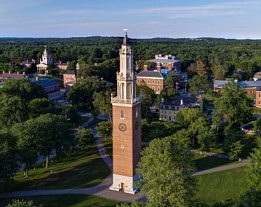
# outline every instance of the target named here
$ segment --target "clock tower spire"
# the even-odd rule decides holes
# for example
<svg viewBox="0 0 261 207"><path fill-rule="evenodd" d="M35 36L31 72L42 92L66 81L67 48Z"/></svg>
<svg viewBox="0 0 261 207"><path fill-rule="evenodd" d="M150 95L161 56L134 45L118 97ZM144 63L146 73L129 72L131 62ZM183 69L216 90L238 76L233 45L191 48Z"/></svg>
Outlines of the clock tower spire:
<svg viewBox="0 0 261 207"><path fill-rule="evenodd" d="M135 190L133 185L137 177L135 170L140 159L141 145L141 129L140 125L141 119L141 96L136 96L136 75L133 69L133 51L128 39L127 30L119 52L120 60L120 70L117 74L117 96L111 98L112 108L113 134L113 183L110 189L117 191L123 190L124 192L134 194Z"/></svg>

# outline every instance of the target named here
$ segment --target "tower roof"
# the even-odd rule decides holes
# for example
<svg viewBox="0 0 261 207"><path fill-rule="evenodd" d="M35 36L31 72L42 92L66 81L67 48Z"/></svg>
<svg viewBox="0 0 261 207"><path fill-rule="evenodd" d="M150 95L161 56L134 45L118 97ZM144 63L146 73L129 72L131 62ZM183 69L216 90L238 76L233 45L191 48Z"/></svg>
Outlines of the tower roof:
<svg viewBox="0 0 261 207"><path fill-rule="evenodd" d="M127 33L127 32L126 30L125 36L123 40L122 46L123 45L129 45L129 39Z"/></svg>

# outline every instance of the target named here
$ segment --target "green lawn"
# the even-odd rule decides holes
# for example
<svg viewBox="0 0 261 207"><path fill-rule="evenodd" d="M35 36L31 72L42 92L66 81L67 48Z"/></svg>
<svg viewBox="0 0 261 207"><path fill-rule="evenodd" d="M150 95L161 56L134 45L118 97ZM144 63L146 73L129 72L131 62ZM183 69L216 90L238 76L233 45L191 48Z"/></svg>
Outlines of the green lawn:
<svg viewBox="0 0 261 207"><path fill-rule="evenodd" d="M234 164L235 162L230 161L227 159L220 158L212 156L207 156L199 154L195 154L194 158L193 159L195 163L196 169L197 170L204 170L212 168L221 166L223 165Z"/></svg>
<svg viewBox="0 0 261 207"><path fill-rule="evenodd" d="M106 138L106 140L104 137L102 141L104 146L106 150L106 152L112 159L112 141L111 136L110 138Z"/></svg>
<svg viewBox="0 0 261 207"><path fill-rule="evenodd" d="M232 207L239 198L240 192L247 187L246 178L244 171L245 171L246 167L241 167L230 170L214 173L198 176L195 177L198 182L198 190L196 195L199 200L204 202L211 206L217 206L215 207L223 206L227 206Z"/></svg>
<svg viewBox="0 0 261 207"><path fill-rule="evenodd" d="M69 157L65 157L61 159L54 159L48 169L42 167L42 164L37 165L36 168L29 171L29 178L24 177L23 172L18 172L15 178L16 182L11 191L23 190L36 189L55 189L78 188L83 188L95 186L101 182L111 173L109 169L97 152L96 146L91 147L90 149L82 150L78 149L78 152L74 153Z"/></svg>
<svg viewBox="0 0 261 207"><path fill-rule="evenodd" d="M88 195L50 195L46 196L36 196L24 197L14 198L16 199L28 201L33 200L34 204L42 204L46 207L113 207L120 202L99 197ZM3 207L12 202L12 198L8 198L10 199L0 199L0 207Z"/></svg>

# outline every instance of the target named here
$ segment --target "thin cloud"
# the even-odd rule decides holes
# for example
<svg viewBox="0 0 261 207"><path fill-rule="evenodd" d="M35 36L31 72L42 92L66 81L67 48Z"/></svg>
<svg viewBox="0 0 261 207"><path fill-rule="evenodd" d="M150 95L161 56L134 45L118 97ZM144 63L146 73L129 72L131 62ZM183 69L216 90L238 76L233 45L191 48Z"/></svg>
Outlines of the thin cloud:
<svg viewBox="0 0 261 207"><path fill-rule="evenodd" d="M215 16L234 15L238 15L247 13L247 10L251 9L255 9L261 7L261 1L244 1L240 2L235 2L225 3L211 4L199 6L189 7L161 7L144 9L134 10L129 10L128 12L129 14L144 15L150 15L154 16L156 14L159 16L161 16L172 19L183 18L197 18Z"/></svg>
<svg viewBox="0 0 261 207"><path fill-rule="evenodd" d="M90 10L81 9L77 10L76 9L72 10L65 10L57 11L56 14L59 15L75 15L90 14L98 14L103 13L102 11L98 11Z"/></svg>

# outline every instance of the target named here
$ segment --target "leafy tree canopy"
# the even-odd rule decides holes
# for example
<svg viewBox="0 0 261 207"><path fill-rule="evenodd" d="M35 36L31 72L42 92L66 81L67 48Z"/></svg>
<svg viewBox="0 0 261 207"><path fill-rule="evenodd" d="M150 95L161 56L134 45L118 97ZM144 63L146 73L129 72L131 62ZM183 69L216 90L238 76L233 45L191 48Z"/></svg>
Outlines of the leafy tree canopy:
<svg viewBox="0 0 261 207"><path fill-rule="evenodd" d="M194 178L187 173L191 172L193 170L192 163L192 159L193 155L189 151L185 151L181 145L171 137L160 139L155 139L150 142L149 146L145 148L142 152L142 157L138 167L137 172L141 175L142 179L139 183L141 188L141 193L145 193L149 201L148 206L174 206L178 207L189 206L193 206L193 196L195 192L195 188L196 184Z"/></svg>

